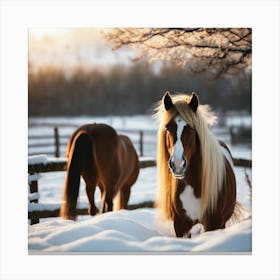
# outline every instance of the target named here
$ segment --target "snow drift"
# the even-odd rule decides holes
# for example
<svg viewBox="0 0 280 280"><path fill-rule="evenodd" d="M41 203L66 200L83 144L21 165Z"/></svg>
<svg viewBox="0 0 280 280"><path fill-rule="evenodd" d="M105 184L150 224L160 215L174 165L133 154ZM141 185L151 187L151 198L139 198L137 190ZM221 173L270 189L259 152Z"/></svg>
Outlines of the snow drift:
<svg viewBox="0 0 280 280"><path fill-rule="evenodd" d="M191 239L175 237L173 227L169 224L162 226L158 224L158 210L145 208L131 211L123 210L107 213L93 217L84 217L76 222L58 219L31 226L29 228L29 253L65 252L88 253L114 253L129 252L133 253L150 252L174 253L193 252L220 252L251 253L251 219L249 216L241 222L230 226L223 230L219 230L197 234L200 229L199 225L192 229L193 234Z"/></svg>

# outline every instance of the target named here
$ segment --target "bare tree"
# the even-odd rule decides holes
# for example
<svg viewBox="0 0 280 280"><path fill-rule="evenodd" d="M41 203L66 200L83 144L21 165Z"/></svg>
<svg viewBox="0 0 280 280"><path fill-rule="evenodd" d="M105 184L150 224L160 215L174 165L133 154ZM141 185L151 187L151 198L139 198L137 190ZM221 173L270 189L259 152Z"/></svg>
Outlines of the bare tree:
<svg viewBox="0 0 280 280"><path fill-rule="evenodd" d="M223 75L231 75L239 73L242 70L251 71L252 39L252 30L249 28L115 28L105 33L105 38L111 42L114 50L126 46L130 46L138 49L138 55L135 59L141 59L144 55L148 57L149 61L164 60L172 61L179 65L184 66L188 64L190 68L193 72L198 72L207 71L216 77Z"/></svg>

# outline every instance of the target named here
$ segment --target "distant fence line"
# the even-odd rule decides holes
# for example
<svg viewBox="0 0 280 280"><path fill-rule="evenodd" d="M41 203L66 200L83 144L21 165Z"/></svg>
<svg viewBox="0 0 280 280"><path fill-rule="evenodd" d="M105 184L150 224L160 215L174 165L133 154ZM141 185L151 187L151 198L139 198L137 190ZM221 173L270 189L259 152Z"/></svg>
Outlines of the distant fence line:
<svg viewBox="0 0 280 280"><path fill-rule="evenodd" d="M42 152L48 155L53 155L56 157L61 157L62 155L61 150L61 146L66 147L68 140L71 136L71 134L60 134L60 128L78 128L80 125L61 124L57 125L49 124L37 125L31 125L31 127L41 126L45 127L49 127L53 130L53 134L27 135L29 140L36 140L40 143L29 143L28 146L29 149L36 148L41 148L54 147L53 152ZM137 140L133 141L136 149L138 150L138 156L144 156L144 136L155 136L156 132L154 130L132 129L117 129L118 134L128 134L131 136L136 136ZM156 140L152 141L145 139L145 144L154 144ZM39 142L42 140L50 140L46 143ZM29 155L39 154L37 153L29 152Z"/></svg>
<svg viewBox="0 0 280 280"><path fill-rule="evenodd" d="M28 137L29 142L28 145L29 151L29 155L42 154L52 155L58 158L64 155L66 148L67 143L72 134L68 133L61 133L61 129L66 128L71 128L75 129L79 127L79 125L71 124L57 124L45 123L43 124L32 124L28 127L32 127L49 128L54 131L47 134L33 135L31 133ZM135 129L117 129L117 132L121 134L125 134L130 137L140 157L145 156L155 156L155 150L157 138L157 133L155 130ZM228 131L230 139L231 145L239 142L246 143L251 142L251 129L246 127L237 127L231 126ZM38 153L31 150L35 148L41 148ZM43 150L50 147L54 148L51 151Z"/></svg>

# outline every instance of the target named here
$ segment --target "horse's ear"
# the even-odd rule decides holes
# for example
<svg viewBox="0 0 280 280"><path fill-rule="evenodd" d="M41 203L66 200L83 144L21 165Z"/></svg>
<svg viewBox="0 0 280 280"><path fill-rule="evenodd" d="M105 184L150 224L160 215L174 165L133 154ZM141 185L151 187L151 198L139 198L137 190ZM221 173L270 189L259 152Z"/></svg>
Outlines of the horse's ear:
<svg viewBox="0 0 280 280"><path fill-rule="evenodd" d="M197 110L197 109L199 102L198 95L197 97L196 93L192 93L192 95L191 100L189 104L191 108L193 111L194 112L198 111Z"/></svg>
<svg viewBox="0 0 280 280"><path fill-rule="evenodd" d="M174 105L168 91L167 91L164 96L164 98L163 96L164 104L166 111L170 110Z"/></svg>

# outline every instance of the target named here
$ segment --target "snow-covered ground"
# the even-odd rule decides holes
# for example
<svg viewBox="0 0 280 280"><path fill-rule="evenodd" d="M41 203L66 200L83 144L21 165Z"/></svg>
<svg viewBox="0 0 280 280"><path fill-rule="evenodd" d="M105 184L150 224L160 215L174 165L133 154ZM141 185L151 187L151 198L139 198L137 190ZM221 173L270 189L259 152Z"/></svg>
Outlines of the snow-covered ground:
<svg viewBox="0 0 280 280"><path fill-rule="evenodd" d="M251 205L248 186L245 181L243 168L235 168L238 187L238 199L248 210L242 221L236 224L231 224L224 230L220 230L198 234L201 226L197 225L193 229L193 235L191 239L182 238L175 238L172 223L160 224L159 219L159 214L157 209L146 208L134 210L122 210L95 216L79 216L76 222L63 220L59 218L40 219L40 224L29 226L28 237L29 253L70 252L88 253L111 252L200 252L251 252L251 217L250 213ZM57 207L61 205L63 183L66 172L42 173L39 182L39 189L40 193L39 204L29 204L29 210ZM133 186L129 203L134 204L146 201L154 201L156 194L156 167L142 169L135 185ZM83 181L81 182L78 207L84 207L88 204ZM100 203L100 193L97 189L96 194L97 207ZM251 169L246 171L251 179Z"/></svg>
<svg viewBox="0 0 280 280"><path fill-rule="evenodd" d="M197 235L191 239L185 238L177 238L164 233L157 221L157 210L145 208L130 211L128 210L122 210L108 213L76 222L70 221L54 220L32 226L29 229L29 252L91 252L95 253L104 252L110 253L123 252L227 252L247 253L251 252L251 219L249 218L237 224L231 226L223 230L218 230ZM171 227L168 224L168 228L171 232Z"/></svg>

